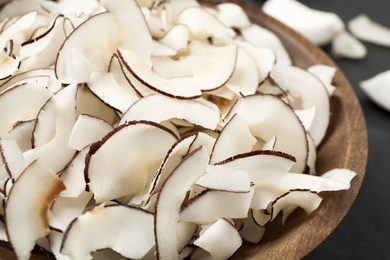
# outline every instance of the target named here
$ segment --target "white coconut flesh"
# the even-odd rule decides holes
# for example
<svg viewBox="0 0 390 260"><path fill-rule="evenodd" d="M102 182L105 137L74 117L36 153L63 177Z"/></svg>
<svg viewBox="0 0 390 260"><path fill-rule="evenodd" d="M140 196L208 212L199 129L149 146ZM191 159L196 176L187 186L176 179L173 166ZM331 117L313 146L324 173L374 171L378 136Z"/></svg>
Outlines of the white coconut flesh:
<svg viewBox="0 0 390 260"><path fill-rule="evenodd" d="M320 45L326 44L330 42L334 35L345 28L343 21L334 13L321 11L310 8L295 0L268 0L263 7L263 10L268 14L287 24L305 36L313 42Z"/></svg>
<svg viewBox="0 0 390 260"><path fill-rule="evenodd" d="M0 240L7 241L19 259L29 259L35 245L42 247L61 260L94 258L181 259L187 257L207 259L228 259L246 241L260 244L269 223L281 212L283 224L294 210L300 206L309 214L318 208L322 200L321 193L349 189L355 173L347 169L334 169L320 176L315 175L316 147L323 139L329 120L329 98L337 87L333 79L337 69L319 64L306 69L294 67L288 51L276 34L252 22L239 4L225 3L214 7L203 6L194 0L151 1L147 0L84 1L81 5L74 0L49 1L22 0L10 2L1 9L0 60ZM386 75L361 84L371 92L384 92L378 86L387 80ZM336 29L341 26L333 15L323 14L324 19ZM311 16L317 12L292 6L305 15ZM333 32L327 31L320 36L328 37Z"/></svg>
<svg viewBox="0 0 390 260"><path fill-rule="evenodd" d="M390 47L390 28L382 25L372 20L365 14L360 14L348 22L348 28L351 32L354 35L358 38L364 41L368 41L369 42L387 47Z"/></svg>
<svg viewBox="0 0 390 260"><path fill-rule="evenodd" d="M388 111L390 111L389 99L390 87L389 89L390 75L390 70L386 71L384 71L368 79L366 79L360 82L360 87L369 98L378 105L384 109Z"/></svg>

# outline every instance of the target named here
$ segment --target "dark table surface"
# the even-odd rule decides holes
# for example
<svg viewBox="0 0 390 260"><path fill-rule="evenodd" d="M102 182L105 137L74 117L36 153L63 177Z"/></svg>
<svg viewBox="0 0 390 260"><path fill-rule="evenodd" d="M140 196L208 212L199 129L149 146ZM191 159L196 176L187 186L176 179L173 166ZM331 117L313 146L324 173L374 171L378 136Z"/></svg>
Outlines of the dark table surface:
<svg viewBox="0 0 390 260"><path fill-rule="evenodd" d="M380 46L364 42L368 52L365 58L358 60L341 59L333 56L330 51L330 46L322 46L344 73L352 85L361 104L367 125L369 149L366 173L361 189L354 203L345 218L328 239L309 255L305 259L390 259L390 186L390 112L385 111L368 99L359 86L359 82L372 77L379 73L390 69L390 48ZM346 23L361 13L367 14L372 20L390 28L390 1L386 0L301 0L299 1L312 8L336 13ZM265 1L247 0L261 7Z"/></svg>

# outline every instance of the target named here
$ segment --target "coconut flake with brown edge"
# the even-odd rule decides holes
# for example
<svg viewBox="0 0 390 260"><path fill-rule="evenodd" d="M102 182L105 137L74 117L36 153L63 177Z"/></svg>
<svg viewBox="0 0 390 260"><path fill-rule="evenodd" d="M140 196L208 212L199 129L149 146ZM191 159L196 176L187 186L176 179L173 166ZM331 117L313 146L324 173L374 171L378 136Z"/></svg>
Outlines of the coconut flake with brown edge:
<svg viewBox="0 0 390 260"><path fill-rule="evenodd" d="M168 150L177 139L175 135L166 128L158 124L148 121L132 121L127 124L121 126L115 129L111 132L102 140L92 145L86 159L85 177L89 188L94 194L94 198L98 203L118 198L123 196L136 194L143 189L147 181L149 175L156 172Z"/></svg>
<svg viewBox="0 0 390 260"><path fill-rule="evenodd" d="M209 154L206 148L200 147L187 156L183 160L165 181L158 196L155 209L155 234L157 257L159 259L169 259L173 260L178 259L179 255L178 250L178 241L177 232L180 207L184 200L187 193L198 178L206 173L209 158Z"/></svg>
<svg viewBox="0 0 390 260"><path fill-rule="evenodd" d="M36 160L26 168L13 185L9 193L5 206L6 231L10 242L19 260L20 259L30 259L30 251L34 248L35 242L38 238L48 235L50 231L49 228L48 210L50 205L58 194L66 188L58 176L39 160ZM27 189L31 192L26 192Z"/></svg>
<svg viewBox="0 0 390 260"><path fill-rule="evenodd" d="M111 205L113 206L97 207L89 211L85 214L74 219L70 224L64 234L60 252L67 255L72 259L77 260L81 260L90 255L90 253L100 249L110 248L119 253L125 257L135 259L141 259L154 246L153 223L153 214L133 207L118 205Z"/></svg>

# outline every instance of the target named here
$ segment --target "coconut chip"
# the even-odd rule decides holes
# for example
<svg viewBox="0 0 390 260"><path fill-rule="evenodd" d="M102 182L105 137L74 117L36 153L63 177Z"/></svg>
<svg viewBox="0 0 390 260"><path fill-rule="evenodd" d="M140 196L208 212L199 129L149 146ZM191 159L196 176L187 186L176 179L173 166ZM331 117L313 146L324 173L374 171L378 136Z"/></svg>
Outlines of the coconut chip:
<svg viewBox="0 0 390 260"><path fill-rule="evenodd" d="M354 35L358 38L362 40L387 47L390 47L390 28L384 26L371 20L366 14L361 14L356 17L348 22L348 28L351 32Z"/></svg>

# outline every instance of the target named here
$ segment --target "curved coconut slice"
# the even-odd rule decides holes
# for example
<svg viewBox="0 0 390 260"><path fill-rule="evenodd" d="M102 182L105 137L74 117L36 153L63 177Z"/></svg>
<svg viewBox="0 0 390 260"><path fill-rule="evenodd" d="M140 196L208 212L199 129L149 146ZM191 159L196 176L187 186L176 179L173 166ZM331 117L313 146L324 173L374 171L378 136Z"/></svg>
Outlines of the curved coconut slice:
<svg viewBox="0 0 390 260"><path fill-rule="evenodd" d="M198 223L209 223L217 221L220 218L244 218L248 215L248 211L250 207L254 189L254 185L253 184L249 192L235 192L211 190L207 190L204 192L193 198L183 206L180 212L180 219L183 221Z"/></svg>
<svg viewBox="0 0 390 260"><path fill-rule="evenodd" d="M276 62L270 73L270 75L278 84L282 89L285 89L288 82L287 76L285 72L286 70L292 63L288 53L279 38L275 34L268 30L255 24L253 24L249 27L241 30L242 35L246 41L252 44L256 45L260 47L264 47L272 49L276 55Z"/></svg>
<svg viewBox="0 0 390 260"><path fill-rule="evenodd" d="M139 205L149 199L155 193L160 192L161 187L164 182L181 161L190 151L190 147L198 137L199 133L198 133L185 136L174 143L167 153L164 159L155 175L149 180L145 186L144 190L135 195L130 201L131 204Z"/></svg>
<svg viewBox="0 0 390 260"><path fill-rule="evenodd" d="M20 66L21 60L19 57L10 56L4 51L3 50L0 54L0 80L3 80L8 78L12 76L18 70Z"/></svg>
<svg viewBox="0 0 390 260"><path fill-rule="evenodd" d="M287 192L276 199L269 205L269 209L266 210L271 213L267 214L264 210L258 211L252 211L252 215L254 219L259 225L264 226L271 222L279 213L281 211L285 208L291 206L297 206L303 208L308 215L318 208L323 198L319 193L308 190L295 189Z"/></svg>
<svg viewBox="0 0 390 260"><path fill-rule="evenodd" d="M104 0L100 2L113 17L120 33L118 41L118 49L122 49L134 51L145 62L150 65L150 60L152 45L152 38L143 14L138 4L135 0L127 1L129 0L114 1ZM107 40L112 41L112 39L107 38Z"/></svg>
<svg viewBox="0 0 390 260"><path fill-rule="evenodd" d="M348 169L336 169L338 168L330 170L320 176L323 178L335 181L344 183L348 185L356 175L356 172L353 171Z"/></svg>
<svg viewBox="0 0 390 260"><path fill-rule="evenodd" d="M367 50L365 46L357 39L351 34L345 31L341 31L336 34L332 40L332 50L331 50L333 54L334 55L338 57L354 59L360 59L364 58L367 54Z"/></svg>
<svg viewBox="0 0 390 260"><path fill-rule="evenodd" d="M218 162L233 156L239 154L251 151L253 146L256 144L256 138L251 134L246 121L245 117L240 114L235 114L224 127L221 132L217 138L212 151L210 161L211 164Z"/></svg>
<svg viewBox="0 0 390 260"><path fill-rule="evenodd" d="M195 100L181 100L160 95L151 95L141 99L134 103L123 116L119 124L120 125L125 124L130 121L137 120L147 120L159 123L173 118L183 119L191 123L205 127L205 128L214 130L220 120L218 111Z"/></svg>
<svg viewBox="0 0 390 260"><path fill-rule="evenodd" d="M187 192L196 181L200 177L206 173L209 157L207 150L202 147L200 147L186 157L183 160L165 181L157 199L155 212L155 234L157 258L160 259L178 259L178 240L177 233L180 207L184 200Z"/></svg>
<svg viewBox="0 0 390 260"><path fill-rule="evenodd" d="M166 33L159 41L164 44L175 50L179 53L182 53L188 49L188 44L190 40L190 36L189 31L187 26L180 24L174 26L168 31Z"/></svg>
<svg viewBox="0 0 390 260"><path fill-rule="evenodd" d="M256 186L251 203L251 206L250 206L253 211L259 211L266 210L270 203L271 203L277 198L289 190L283 191L278 188L277 185L278 182L274 182L274 183ZM268 221L268 219L265 220Z"/></svg>
<svg viewBox="0 0 390 260"><path fill-rule="evenodd" d="M277 185L281 192L286 192L293 189L306 189L317 192L328 191L346 190L350 188L350 182L356 175L356 173L350 170L346 169L334 169L321 176L316 176L304 174L294 173L289 173L284 176Z"/></svg>
<svg viewBox="0 0 390 260"><path fill-rule="evenodd" d="M133 203L137 205L141 203L140 200L145 200L145 195L148 195L150 201L153 195L160 191L162 185L167 178L170 174L177 166L183 158L183 157L197 149L200 145L204 147L210 152L215 141L215 139L204 133L200 132L194 132L183 137L176 142L171 148L168 152L163 162L154 177L149 186L147 184L145 187L149 187L146 194L144 194L146 191L140 193L136 195L131 199L131 203Z"/></svg>
<svg viewBox="0 0 390 260"><path fill-rule="evenodd" d="M235 31L229 27L226 26L213 15L201 7L189 7L181 12L178 18L178 23L181 24L186 25L191 33L197 37L202 39L206 39L210 37L219 42L226 44L230 42L232 38L236 36Z"/></svg>
<svg viewBox="0 0 390 260"><path fill-rule="evenodd" d="M38 112L43 105L52 95L52 94L45 86L25 83L25 84L17 85L0 93L0 109L1 113L0 128L0 138L8 139L8 131L12 129L15 123L21 121L27 121L35 118ZM24 108L28 107L28 109Z"/></svg>
<svg viewBox="0 0 390 260"><path fill-rule="evenodd" d="M384 109L390 111L390 103L388 98L390 95L390 84L389 86L390 78L390 70L387 70L376 75L369 79L360 82L360 87L369 98L378 105Z"/></svg>
<svg viewBox="0 0 390 260"><path fill-rule="evenodd" d="M31 142L32 148L40 147L47 143L55 137L56 131L56 119L58 111L57 104L56 105L57 99L54 95L53 97L49 99L46 103L40 110L35 121L35 125L32 133Z"/></svg>
<svg viewBox="0 0 390 260"><path fill-rule="evenodd" d="M238 95L244 96L254 94L256 91L258 86L259 80L258 68L256 63L252 56L246 51L239 47L238 49L236 65L235 69L230 79L226 83L225 85L232 90Z"/></svg>
<svg viewBox="0 0 390 260"><path fill-rule="evenodd" d="M169 148L175 143L176 138L172 133L162 126L149 121L133 121L127 124L117 128L100 141L91 146L89 153L86 158L85 178L89 188L94 193L94 197L97 203L114 199L128 195L133 195L143 190L150 174L155 174Z"/></svg>
<svg viewBox="0 0 390 260"><path fill-rule="evenodd" d="M316 146L318 146L322 140L325 135L329 123L330 113L330 104L328 94L324 86L321 81L310 73L304 70L297 67L291 66L287 72L289 76L289 80L288 89L291 95L300 99L302 103L302 108L307 108L314 104L315 108L315 111L312 123L310 124L310 128L306 129L309 131L315 142Z"/></svg>
<svg viewBox="0 0 390 260"><path fill-rule="evenodd" d="M28 166L15 182L11 189L6 202L5 207L6 228L8 237L16 254L19 259L29 259L30 253L34 246L37 239L46 235L50 232L48 224L49 221L47 213L50 205L58 194L66 188L63 184L59 177L38 159ZM27 189L31 192L26 192Z"/></svg>
<svg viewBox="0 0 390 260"><path fill-rule="evenodd" d="M248 173L238 169L233 168L229 168L218 165L209 165L206 174L201 177L196 183L196 185L200 186L207 189L214 190L229 192L242 193L247 193L251 191L251 185Z"/></svg>
<svg viewBox="0 0 390 260"><path fill-rule="evenodd" d="M69 140L69 147L79 151L83 149L84 147L100 140L107 134L114 129L110 124L99 118L94 117L87 115L80 115L77 120L72 130Z"/></svg>
<svg viewBox="0 0 390 260"><path fill-rule="evenodd" d="M169 9L169 15L171 16L167 16L167 20L168 18L172 24L177 24L178 22L178 18L179 16L185 9L193 7L199 7L201 6L199 2L196 0L180 1L182 0L171 0L169 5L166 5L167 9Z"/></svg>
<svg viewBox="0 0 390 260"><path fill-rule="evenodd" d="M67 67L65 69L66 73L64 77L58 77L57 72L56 75L59 81L63 84L73 84L81 82L85 82L89 80L91 74L95 71L102 71L106 68L99 68L82 53L76 48L71 48L67 53L66 59L66 63ZM106 53L98 53L102 55L94 58L102 64L102 60L107 59L106 57L100 57ZM99 64L103 67L105 65Z"/></svg>
<svg viewBox="0 0 390 260"><path fill-rule="evenodd" d="M240 31L245 41L246 41L256 46L265 47L272 49L275 53L277 58L277 63L291 65L292 63L291 59L286 49L283 45L280 39L272 32L267 29L256 24L252 24L250 27L241 29Z"/></svg>
<svg viewBox="0 0 390 260"><path fill-rule="evenodd" d="M14 180L18 178L21 173L22 173L26 166L22 151L20 149L16 141L10 140L0 140L0 153L2 161L1 166L2 162L5 169L8 173L9 177L13 178ZM0 182L0 187L4 187L2 186Z"/></svg>
<svg viewBox="0 0 390 260"><path fill-rule="evenodd" d="M112 74L116 82L127 92L134 96L141 96L135 90L126 77L125 77L123 69L124 69L117 55L118 54L114 54L111 59L109 68L108 72Z"/></svg>
<svg viewBox="0 0 390 260"><path fill-rule="evenodd" d="M48 86L50 81L50 77L45 75L40 75L42 76L38 76L28 77L23 79L13 84L8 86L7 82L5 82L5 84L1 86L1 89L4 91L17 85L19 85L29 83L43 85ZM18 73L17 75L19 75Z"/></svg>
<svg viewBox="0 0 390 260"><path fill-rule="evenodd" d="M371 20L366 14L361 14L349 21L347 26L351 33L359 39L383 46L390 47L390 28L386 27Z"/></svg>
<svg viewBox="0 0 390 260"><path fill-rule="evenodd" d="M63 237L63 232L60 230L54 229L53 228L48 236L48 239L51 246L51 251L55 258L59 260L70 260L70 258L66 255L60 253L60 249Z"/></svg>
<svg viewBox="0 0 390 260"><path fill-rule="evenodd" d="M112 2L113 1L104 0L100 2L106 9L114 18L120 32L132 32L130 33L121 33L119 40L119 48L133 51L137 53L144 61L150 64L150 54L152 42L152 39L143 14L138 4L135 0L129 1L124 0Z"/></svg>
<svg viewBox="0 0 390 260"><path fill-rule="evenodd" d="M39 147L27 151L23 154L27 164L39 158L52 170L57 173L64 169L65 167L73 157L76 151L68 146L69 138L74 125L76 121L76 100L77 86L74 84L68 86L53 97L54 102L57 113L55 120L55 136L50 141Z"/></svg>
<svg viewBox="0 0 390 260"><path fill-rule="evenodd" d="M318 64L310 67L306 70L311 73L318 77L324 84L328 92L328 95L331 96L334 92L336 88L336 87L332 85L333 79L335 75L336 71L335 67L328 66L326 65Z"/></svg>
<svg viewBox="0 0 390 260"><path fill-rule="evenodd" d="M202 88L203 91L212 91L224 85L231 77L235 69L237 61L238 51L238 47L233 45L227 46L222 46L218 47L209 43L208 41L192 40L189 44L189 55L184 58L183 59L192 70L194 79L202 79L204 85ZM208 81L206 77L215 77L214 81ZM220 86L215 86L217 80ZM212 83L212 82L214 82L214 87Z"/></svg>
<svg viewBox="0 0 390 260"><path fill-rule="evenodd" d="M241 6L237 4L231 3L223 3L216 6L218 10L217 14L216 12L216 17L223 23L227 26L229 27L238 28L243 28L251 26L251 22L247 15Z"/></svg>
<svg viewBox="0 0 390 260"><path fill-rule="evenodd" d="M194 241L194 244L200 247L209 252L213 259L227 259L242 245L242 241L241 237L239 233L236 229L230 222L223 218L221 218L208 228L199 238Z"/></svg>
<svg viewBox="0 0 390 260"><path fill-rule="evenodd" d="M0 92L13 85L16 85L26 83L31 83L38 82L40 83L42 78L44 81L41 82L46 82L45 78L46 79L49 79L47 83L46 84L48 88L51 92L55 93L61 88L61 84L57 81L55 77L54 70L49 68L44 68L46 69L36 69L30 70L17 74L1 84L0 88Z"/></svg>
<svg viewBox="0 0 390 260"><path fill-rule="evenodd" d="M276 61L277 61L275 52L272 49L264 47L255 46L255 45L245 41L238 40L236 43L239 47L243 49L249 53L255 61L257 65L259 76L259 83L263 82L269 77L272 70L275 65Z"/></svg>
<svg viewBox="0 0 390 260"><path fill-rule="evenodd" d="M91 252L95 251L99 249L110 248L119 253L125 257L136 259L142 258L154 245L153 224L153 214L133 207L117 205L111 206L97 207L88 212L84 215L74 219L68 227L64 235L64 239L61 246L61 253L68 255L72 259L83 259L89 256ZM116 233L111 231L116 229Z"/></svg>
<svg viewBox="0 0 390 260"><path fill-rule="evenodd" d="M334 13L321 11L310 8L295 0L269 0L262 7L265 13L272 16L286 24L300 33L316 44L321 45L329 43L335 34L345 28L343 21Z"/></svg>
<svg viewBox="0 0 390 260"><path fill-rule="evenodd" d="M121 87L116 81L112 73L93 72L89 81L88 82L88 86L91 91L101 100L105 103L122 113L125 113L128 108L136 101L139 100L137 96L131 94Z"/></svg>
<svg viewBox="0 0 390 260"><path fill-rule="evenodd" d="M194 223L182 221L179 221L178 224L177 230L177 234L179 242L178 249L179 252L187 246L191 241L194 236L194 235L198 228L198 225Z"/></svg>
<svg viewBox="0 0 390 260"><path fill-rule="evenodd" d="M292 172L301 172L306 168L307 154L308 153L306 132L302 124L290 106L275 96L257 94L259 95L248 96L244 97L236 103L228 115L227 119L234 115L235 113L239 113L246 118L249 128L253 136L266 140L271 140L275 135L277 139L274 149L278 151L282 151L295 157L296 162L291 169Z"/></svg>
<svg viewBox="0 0 390 260"><path fill-rule="evenodd" d="M287 193L291 190L309 190L314 192L333 191L349 189L351 180L353 179L356 174L352 171L345 169L335 169L326 173L323 177L297 173L288 173L280 179L281 180L270 185L260 186L256 187L251 204L251 208L254 210L265 210L269 204L277 198ZM297 207L293 207L285 209L286 217ZM265 215L265 221L270 220Z"/></svg>
<svg viewBox="0 0 390 260"><path fill-rule="evenodd" d="M49 27L49 29L42 34L33 39L32 39L21 44L20 52L20 56L23 60L21 70L36 68L44 68L50 66L55 62L57 53L60 48L66 37L65 31L66 31L65 27L69 27L69 21L64 18L64 16L60 15L55 18L55 19Z"/></svg>
<svg viewBox="0 0 390 260"><path fill-rule="evenodd" d="M249 153L241 154L236 155L216 164L217 165L224 167L227 169L231 167L235 169L241 170L249 174L250 181L257 185L271 184L275 183L281 179L293 166L295 162L295 158L290 155L279 152L273 151L254 151Z"/></svg>
<svg viewBox="0 0 390 260"><path fill-rule="evenodd" d="M119 60L123 75L125 79L131 87L136 92L138 96L143 97L156 93L155 91L149 88L143 84L143 82L134 77L130 71L128 70L126 60L127 60L134 54L130 51L121 50L117 50L117 52L115 55L118 59Z"/></svg>
<svg viewBox="0 0 390 260"><path fill-rule="evenodd" d="M210 156L211 154L212 148L214 144L216 139L208 134L207 133L199 132L194 132L196 133L196 137L194 141L191 145L189 151L190 152L191 152L197 148L198 146L202 146L206 148L209 152Z"/></svg>
<svg viewBox="0 0 390 260"><path fill-rule="evenodd" d="M97 71L106 72L112 55L118 48L133 51L139 55L140 59L150 65L150 60L152 40L148 28L141 10L135 1L122 1L104 1L103 5L109 11L91 17L72 32L64 42L59 52L55 66L57 78L62 81L68 77L67 72L68 54L74 49L81 53L87 60L92 62ZM88 78L80 78L76 75L69 75L78 82L83 82L88 80ZM92 46L88 42L95 42ZM80 39L86 39L85 41Z"/></svg>
<svg viewBox="0 0 390 260"><path fill-rule="evenodd" d="M35 11L31 11L22 15L17 17L17 18L13 23L9 25L3 31L2 29L0 40L0 48L2 49L7 46L7 42L19 33L22 33L29 29L32 25L37 16L37 12Z"/></svg>
<svg viewBox="0 0 390 260"><path fill-rule="evenodd" d="M136 79L149 88L161 94L182 99L191 99L200 97L202 92L219 88L230 78L234 70L236 62L237 50L235 46L228 46L224 47L212 48L206 51L206 59L196 63L198 69L193 71L193 77L189 78L179 78L169 79L161 78L156 74L139 58L137 54L130 52L126 54L126 59L123 59L123 56L119 50L117 52L127 69Z"/></svg>
<svg viewBox="0 0 390 260"><path fill-rule="evenodd" d="M90 147L86 147L78 152L70 162L66 168L62 172L60 176L67 189L61 193L61 197L78 197L85 189L86 185L84 176L85 160L86 156L89 151Z"/></svg>
<svg viewBox="0 0 390 260"><path fill-rule="evenodd" d="M103 102L95 95L91 91L88 86L84 84L79 84L77 92L76 105L77 109L76 111L78 116L82 114L85 114L99 118L107 122L112 125L116 124L119 120L119 117L115 111L109 106Z"/></svg>
<svg viewBox="0 0 390 260"><path fill-rule="evenodd" d="M164 33L168 31L170 25L168 20L167 17L168 12L167 7L168 5L164 4L164 2L154 2L150 8L142 8L147 23L149 28L150 28L150 33L153 39L158 39L162 37L163 37Z"/></svg>
<svg viewBox="0 0 390 260"><path fill-rule="evenodd" d="M24 152L30 149L32 149L31 142L32 133L34 128L35 122L35 120L30 120L28 121L22 121L15 124L13 128L9 131L9 140L15 140L18 145L21 151Z"/></svg>
<svg viewBox="0 0 390 260"><path fill-rule="evenodd" d="M53 216L52 218L56 220L56 225L53 225L53 221L50 220L50 226L60 231L65 232L69 224L76 218L80 216L85 212L87 205L90 201L93 196L94 195L90 192L83 191L81 194L76 197L62 197L60 194L53 203L50 209L50 211Z"/></svg>

